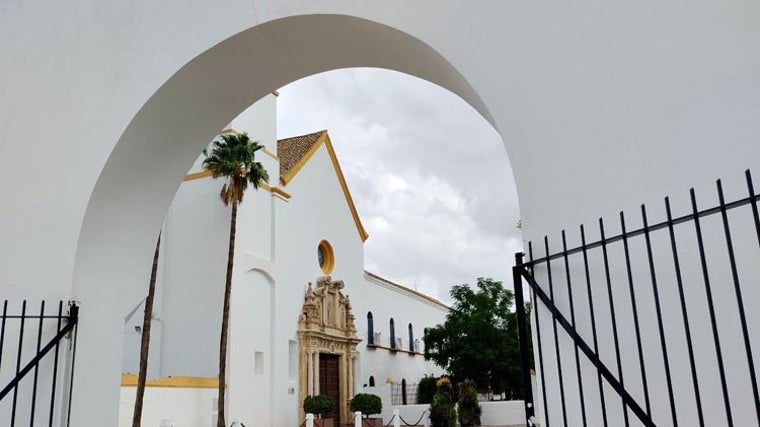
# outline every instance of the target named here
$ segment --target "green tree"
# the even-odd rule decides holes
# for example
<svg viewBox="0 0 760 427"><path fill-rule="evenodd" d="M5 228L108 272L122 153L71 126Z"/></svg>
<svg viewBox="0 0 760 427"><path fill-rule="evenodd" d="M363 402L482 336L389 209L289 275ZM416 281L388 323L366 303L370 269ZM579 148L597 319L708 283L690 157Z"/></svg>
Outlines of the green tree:
<svg viewBox="0 0 760 427"><path fill-rule="evenodd" d="M466 284L454 286L450 292L454 304L443 325L427 329L424 337L426 345L425 357L443 368L457 380L470 379L480 385L481 391L489 390L495 393L507 392L508 396L519 397L521 390L521 366L515 314L511 310L513 303L513 293L502 286L501 282L486 278L478 278L475 289Z"/></svg>
<svg viewBox="0 0 760 427"><path fill-rule="evenodd" d="M310 413L315 415L319 418L321 418L323 414L330 412L333 408L334 404L328 395L319 394L317 395L309 395L304 399L303 408L306 413Z"/></svg>
<svg viewBox="0 0 760 427"><path fill-rule="evenodd" d="M203 167L212 173L213 178L221 177L225 179L220 195L222 201L225 205L231 207L231 214L227 264L222 321L220 339L218 386L218 414L217 427L225 427L225 413L226 363L231 286L234 257L237 210L250 184L255 190L259 188L260 184L268 181L268 175L261 163L255 161L255 152L264 147L251 140L246 133L220 135L213 141L211 150L204 150L204 156Z"/></svg>
<svg viewBox="0 0 760 427"><path fill-rule="evenodd" d="M358 393L350 400L350 410L353 412L361 412L364 417L368 419L371 415L380 414L382 411L382 401L380 397L376 395L367 393Z"/></svg>
<svg viewBox="0 0 760 427"><path fill-rule="evenodd" d="M427 404L431 403L437 389L436 383L438 378L431 375L426 375L419 380L417 391L417 404Z"/></svg>
<svg viewBox="0 0 760 427"><path fill-rule="evenodd" d="M141 420L147 374L147 366L149 353L150 337L155 291L155 286L157 275L161 237L159 233L154 253L148 292L145 302L143 323L141 331L141 343L138 381L134 406L132 427L141 427Z"/></svg>

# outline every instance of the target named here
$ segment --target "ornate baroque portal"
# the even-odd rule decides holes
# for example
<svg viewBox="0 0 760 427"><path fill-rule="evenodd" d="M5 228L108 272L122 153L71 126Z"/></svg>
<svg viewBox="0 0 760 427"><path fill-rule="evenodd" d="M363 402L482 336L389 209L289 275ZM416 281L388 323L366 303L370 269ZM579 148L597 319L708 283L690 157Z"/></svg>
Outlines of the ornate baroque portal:
<svg viewBox="0 0 760 427"><path fill-rule="evenodd" d="M337 399L333 417L339 419L335 422L345 422L351 419L348 402L354 393L356 358L356 346L361 341L357 336L349 298L340 291L345 287L342 281L333 281L330 276L324 276L317 279L316 290L310 282L305 295L302 311L299 319L298 332L300 350L299 359L299 402L303 402L306 396L320 394L337 393ZM324 385L326 379L320 379L320 355L324 355L321 360L338 357L338 390L321 390L320 384ZM301 408L301 419L305 415Z"/></svg>

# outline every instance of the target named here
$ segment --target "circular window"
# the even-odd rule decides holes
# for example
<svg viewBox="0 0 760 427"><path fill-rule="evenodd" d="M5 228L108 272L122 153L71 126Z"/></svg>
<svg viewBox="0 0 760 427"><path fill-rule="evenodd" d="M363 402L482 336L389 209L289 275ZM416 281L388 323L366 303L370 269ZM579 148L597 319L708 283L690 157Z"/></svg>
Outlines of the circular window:
<svg viewBox="0 0 760 427"><path fill-rule="evenodd" d="M332 272L334 265L334 255L333 250L330 244L326 240L322 240L319 244L317 253L318 257L318 262L320 267L325 274L329 274Z"/></svg>

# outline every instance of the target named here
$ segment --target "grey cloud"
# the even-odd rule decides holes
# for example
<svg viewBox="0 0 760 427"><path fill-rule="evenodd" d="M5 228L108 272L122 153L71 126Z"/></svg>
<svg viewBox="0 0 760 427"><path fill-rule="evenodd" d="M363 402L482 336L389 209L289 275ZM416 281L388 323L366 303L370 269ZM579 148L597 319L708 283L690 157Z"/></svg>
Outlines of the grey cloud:
<svg viewBox="0 0 760 427"><path fill-rule="evenodd" d="M517 198L506 153L498 133L468 105L451 93L427 82L398 73L372 69L350 69L326 73L301 80L281 89L278 104L278 132L281 137L328 129L362 219L371 236L365 245L365 268L448 302L448 291L452 285L475 282L476 277L486 276L509 283L512 254L521 249L521 238L515 225L519 217Z"/></svg>

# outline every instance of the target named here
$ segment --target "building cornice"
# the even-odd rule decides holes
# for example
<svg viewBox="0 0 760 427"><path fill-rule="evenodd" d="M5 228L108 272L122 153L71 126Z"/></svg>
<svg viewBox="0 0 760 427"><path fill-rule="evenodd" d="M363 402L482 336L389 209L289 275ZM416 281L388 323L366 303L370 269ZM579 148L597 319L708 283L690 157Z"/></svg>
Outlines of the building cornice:
<svg viewBox="0 0 760 427"><path fill-rule="evenodd" d="M434 306L437 308L441 308L449 311L451 307L437 299L436 299L418 291L416 291L407 287L391 281L365 270L364 273L365 278L372 282L387 288L410 296Z"/></svg>

